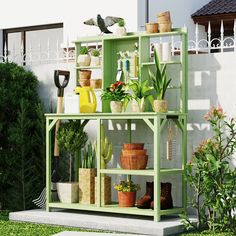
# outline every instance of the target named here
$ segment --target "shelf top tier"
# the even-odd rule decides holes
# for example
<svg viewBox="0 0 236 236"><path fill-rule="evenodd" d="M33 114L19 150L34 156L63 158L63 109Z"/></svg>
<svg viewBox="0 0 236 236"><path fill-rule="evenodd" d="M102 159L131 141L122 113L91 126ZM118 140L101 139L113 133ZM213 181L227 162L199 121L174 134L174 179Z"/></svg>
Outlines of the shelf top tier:
<svg viewBox="0 0 236 236"><path fill-rule="evenodd" d="M135 32L136 33L132 32L129 33L125 36L118 36L114 34L109 35L91 36L78 38L74 43L83 43L96 42L100 42L103 40L109 40L118 39L123 40L136 38L141 37L151 37L149 38L158 37L171 36L178 35L187 34L187 30L186 27L182 27L184 28L173 28L171 32L158 33L148 34L145 31Z"/></svg>

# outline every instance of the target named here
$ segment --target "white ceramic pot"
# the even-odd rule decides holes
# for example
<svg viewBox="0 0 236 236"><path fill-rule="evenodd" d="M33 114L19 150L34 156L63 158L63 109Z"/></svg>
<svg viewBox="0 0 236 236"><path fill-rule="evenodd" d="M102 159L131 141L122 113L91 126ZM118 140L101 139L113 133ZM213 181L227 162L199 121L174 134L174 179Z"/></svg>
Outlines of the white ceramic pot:
<svg viewBox="0 0 236 236"><path fill-rule="evenodd" d="M111 101L110 104L111 112L114 113L121 113L123 109L123 102L119 101Z"/></svg>
<svg viewBox="0 0 236 236"><path fill-rule="evenodd" d="M86 54L84 55L79 55L77 61L77 62L79 65L80 66L89 66L90 64L91 59L90 55Z"/></svg>
<svg viewBox="0 0 236 236"><path fill-rule="evenodd" d="M60 202L65 203L74 203L78 202L79 198L79 183L77 182L69 182L67 183L57 183L57 189L58 195Z"/></svg>
<svg viewBox="0 0 236 236"><path fill-rule="evenodd" d="M101 57L99 57L91 56L91 59L90 66L100 66L101 64Z"/></svg>
<svg viewBox="0 0 236 236"><path fill-rule="evenodd" d="M132 112L139 113L140 112L144 112L145 104L144 100L142 100L140 106L136 100L132 100Z"/></svg>
<svg viewBox="0 0 236 236"><path fill-rule="evenodd" d="M163 61L162 56L162 44L160 43L154 43L154 47L157 52L157 53L159 60L159 61Z"/></svg>
<svg viewBox="0 0 236 236"><path fill-rule="evenodd" d="M162 61L171 61L171 43L167 42L163 42L162 45Z"/></svg>
<svg viewBox="0 0 236 236"><path fill-rule="evenodd" d="M125 36L127 34L126 29L125 27L119 27L119 25L116 29L116 35L119 36Z"/></svg>
<svg viewBox="0 0 236 236"><path fill-rule="evenodd" d="M153 108L155 112L160 112L164 113L168 111L167 105L168 105L166 100L154 100L153 104Z"/></svg>

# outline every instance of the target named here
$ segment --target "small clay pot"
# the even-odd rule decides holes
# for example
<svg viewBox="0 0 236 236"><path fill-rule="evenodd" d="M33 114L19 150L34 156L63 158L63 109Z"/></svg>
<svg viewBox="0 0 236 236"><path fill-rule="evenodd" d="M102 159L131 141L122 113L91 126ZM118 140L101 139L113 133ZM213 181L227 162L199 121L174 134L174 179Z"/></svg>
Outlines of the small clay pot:
<svg viewBox="0 0 236 236"><path fill-rule="evenodd" d="M84 80L82 79L86 80L85 79L89 80L91 77L91 75L92 71L90 70L79 70L79 79L82 80L80 79Z"/></svg>
<svg viewBox="0 0 236 236"><path fill-rule="evenodd" d="M147 151L148 150L144 149L142 150L122 150L122 154L124 157L129 156L141 156L146 155Z"/></svg>
<svg viewBox="0 0 236 236"><path fill-rule="evenodd" d="M159 31L160 33L167 32L171 32L172 25L171 22L166 22L168 23L159 23Z"/></svg>
<svg viewBox="0 0 236 236"><path fill-rule="evenodd" d="M112 113L121 113L123 109L123 102L119 101L111 101L110 104L110 108Z"/></svg>
<svg viewBox="0 0 236 236"><path fill-rule="evenodd" d="M100 66L101 64L101 57L99 57L91 56L91 59L90 66Z"/></svg>
<svg viewBox="0 0 236 236"><path fill-rule="evenodd" d="M79 82L81 87L91 86L90 85L90 80L86 79L80 79Z"/></svg>
<svg viewBox="0 0 236 236"><path fill-rule="evenodd" d="M90 55L86 54L84 55L79 55L77 61L80 67L81 66L89 66L90 64L91 59Z"/></svg>
<svg viewBox="0 0 236 236"><path fill-rule="evenodd" d="M157 33L158 31L158 23L146 23L146 32L150 34L153 33Z"/></svg>
<svg viewBox="0 0 236 236"><path fill-rule="evenodd" d="M120 155L120 166L124 169L141 170L146 169L146 168L148 161L148 155L134 155L126 156Z"/></svg>
<svg viewBox="0 0 236 236"><path fill-rule="evenodd" d="M143 150L144 148L144 143L124 143L123 146L123 150Z"/></svg>
<svg viewBox="0 0 236 236"><path fill-rule="evenodd" d="M171 22L170 12L168 11L160 13L157 15L158 23L162 23L167 21L170 22Z"/></svg>
<svg viewBox="0 0 236 236"><path fill-rule="evenodd" d="M102 79L90 79L90 86L94 89L101 89L102 87Z"/></svg>
<svg viewBox="0 0 236 236"><path fill-rule="evenodd" d="M154 100L153 104L153 108L155 112L160 112L164 113L168 111L168 104L166 100Z"/></svg>
<svg viewBox="0 0 236 236"><path fill-rule="evenodd" d="M118 197L119 207L133 207L135 205L136 199L136 192L124 192L118 191Z"/></svg>

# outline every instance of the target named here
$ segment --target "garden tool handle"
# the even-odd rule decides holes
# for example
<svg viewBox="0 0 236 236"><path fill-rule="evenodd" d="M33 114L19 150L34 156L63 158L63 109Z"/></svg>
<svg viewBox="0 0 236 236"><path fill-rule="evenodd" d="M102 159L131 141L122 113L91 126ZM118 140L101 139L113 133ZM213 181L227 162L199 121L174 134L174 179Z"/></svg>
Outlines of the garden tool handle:
<svg viewBox="0 0 236 236"><path fill-rule="evenodd" d="M58 95L56 96L61 97L63 97L64 93L64 89L67 85L69 81L70 73L69 71L57 70L55 70L54 73L54 82L56 86L58 89ZM64 76L65 77L61 85L59 78L60 76Z"/></svg>

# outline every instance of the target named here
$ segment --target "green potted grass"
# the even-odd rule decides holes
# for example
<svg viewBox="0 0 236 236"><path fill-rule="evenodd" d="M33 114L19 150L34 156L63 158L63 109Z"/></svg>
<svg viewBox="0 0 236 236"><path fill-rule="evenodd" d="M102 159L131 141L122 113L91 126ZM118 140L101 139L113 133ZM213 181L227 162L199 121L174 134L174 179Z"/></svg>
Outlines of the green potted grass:
<svg viewBox="0 0 236 236"><path fill-rule="evenodd" d="M65 151L69 152L70 161L69 162L69 173L70 173L68 182L58 182L57 185L57 189L59 198L61 202L66 203L71 203L78 202L78 196L79 184L73 180L73 166L75 153L85 146L85 142L86 143L88 138L87 134L84 130L84 126L86 125L86 122L85 122L81 124L80 121L76 121L70 120L70 121L62 124L59 129L57 136L58 143L60 148Z"/></svg>
<svg viewBox="0 0 236 236"><path fill-rule="evenodd" d="M125 22L122 18L122 20L118 21L118 25L116 29L116 35L119 36L125 36L127 34L125 26Z"/></svg>
<svg viewBox="0 0 236 236"><path fill-rule="evenodd" d="M168 87L171 81L171 79L167 79L166 70L166 65L165 63L162 67L161 65L158 56L157 50L155 48L154 51L154 59L156 68L156 72L154 76L154 73L150 70L149 69L149 74L151 81L152 79L154 89L156 93L156 100L154 100L153 104L153 108L155 112L167 112L168 110L167 100L165 100L165 94Z"/></svg>
<svg viewBox="0 0 236 236"><path fill-rule="evenodd" d="M115 184L114 187L118 192L118 198L119 206L122 207L131 207L135 206L136 198L136 193L140 188L139 184L135 184L131 181L122 181L118 184Z"/></svg>
<svg viewBox="0 0 236 236"><path fill-rule="evenodd" d="M130 80L128 87L130 89L132 98L132 111L135 112L144 112L146 102L149 101L152 105L153 103L153 95L152 97L151 92L153 89L149 86L148 81L148 80L141 81L141 79L139 79L135 81L134 80Z"/></svg>
<svg viewBox="0 0 236 236"><path fill-rule="evenodd" d="M77 62L79 66L88 66L90 65L91 57L90 58L88 47L84 46L83 45L80 49L78 57Z"/></svg>
<svg viewBox="0 0 236 236"><path fill-rule="evenodd" d="M91 54L91 59L90 66L100 66L101 64L101 62L100 51L96 49L94 49Z"/></svg>
<svg viewBox="0 0 236 236"><path fill-rule="evenodd" d="M95 150L91 142L82 150L82 159L81 168L79 168L79 202L85 204L94 204L95 202L95 180L96 172L95 163L96 157Z"/></svg>

